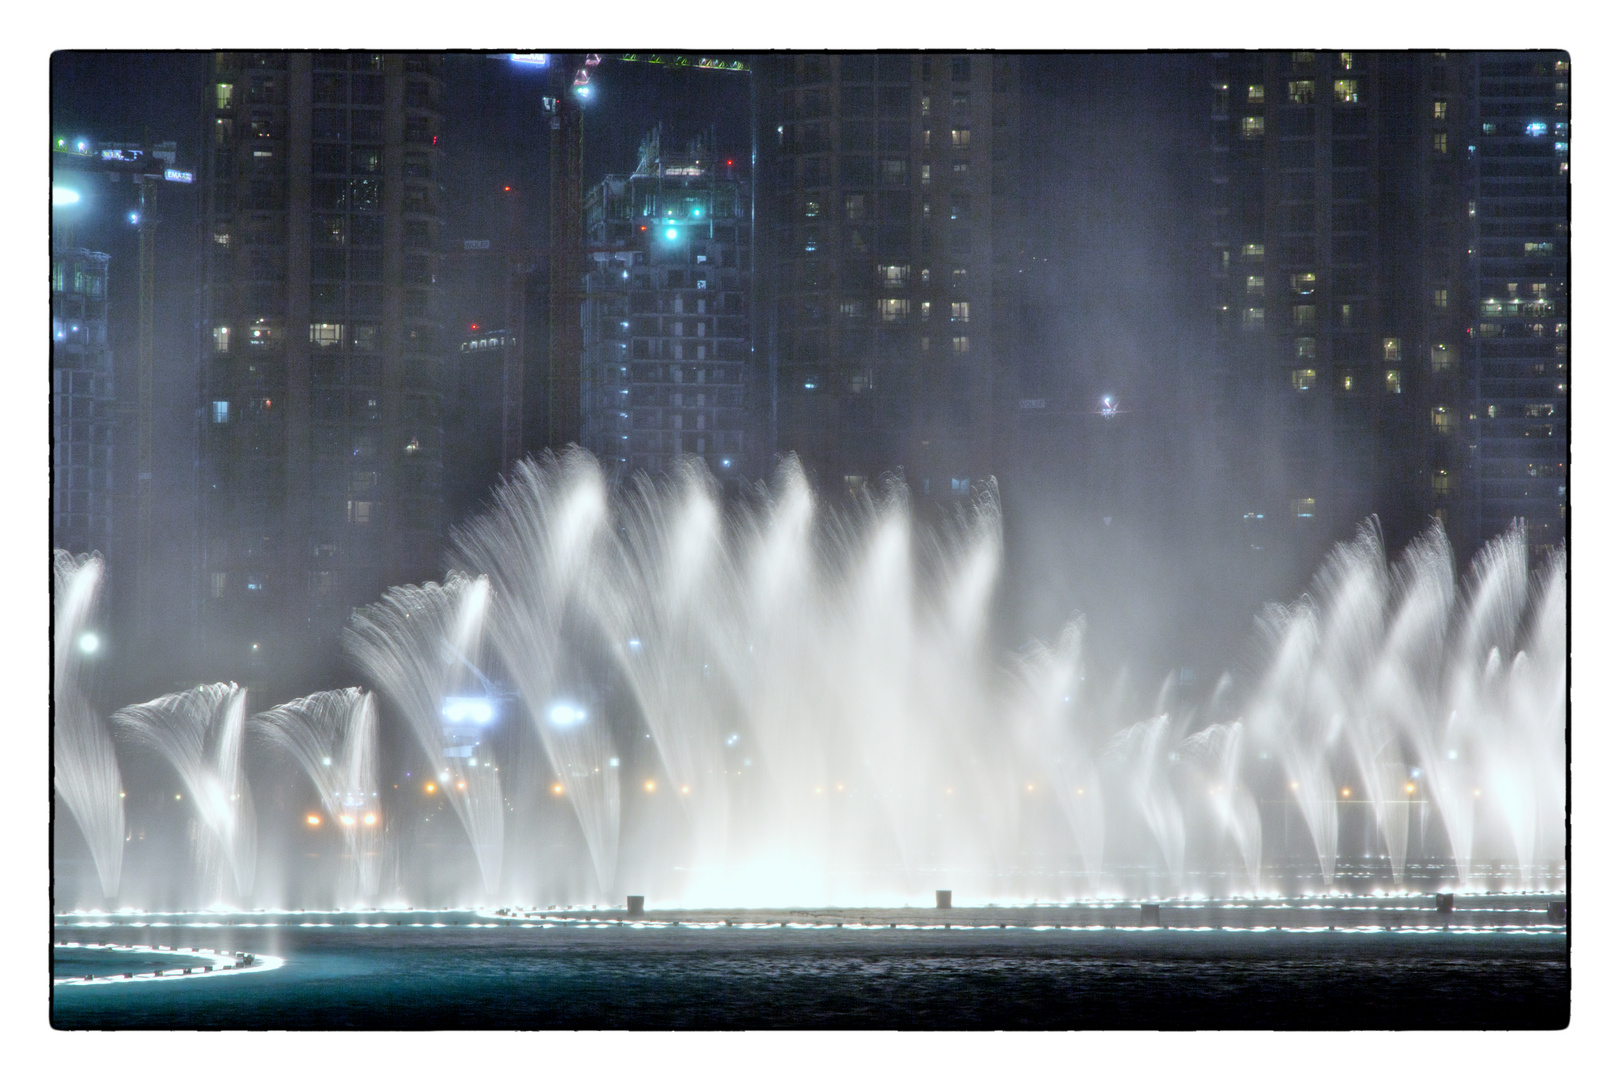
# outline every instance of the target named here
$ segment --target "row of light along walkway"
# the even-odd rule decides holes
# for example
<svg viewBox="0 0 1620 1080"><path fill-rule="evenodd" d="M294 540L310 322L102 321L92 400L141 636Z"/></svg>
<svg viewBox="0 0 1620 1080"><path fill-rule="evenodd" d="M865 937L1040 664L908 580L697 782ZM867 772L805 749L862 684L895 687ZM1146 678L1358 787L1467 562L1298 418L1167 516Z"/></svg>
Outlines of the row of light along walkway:
<svg viewBox="0 0 1620 1080"><path fill-rule="evenodd" d="M164 945L130 945L95 942L59 942L53 942L54 949L79 949L103 951L118 954L137 954L171 956L185 961L183 966L116 972L107 975L53 976L54 986L120 984L126 981L168 979L244 973L248 971L267 971L282 966L282 958L238 951L226 953L203 949Z"/></svg>
<svg viewBox="0 0 1620 1080"><path fill-rule="evenodd" d="M628 896L625 908L601 910L501 908L493 915L507 921L598 925L765 927L827 927L851 929L949 928L953 929L1078 928L1119 929L1149 927L1194 929L1307 930L1319 929L1550 930L1568 926L1568 902L1566 894L1453 894L1187 900L1151 902L1100 901L1022 906L954 907L949 890L936 893L936 908L897 908L669 909L648 911L644 896Z"/></svg>

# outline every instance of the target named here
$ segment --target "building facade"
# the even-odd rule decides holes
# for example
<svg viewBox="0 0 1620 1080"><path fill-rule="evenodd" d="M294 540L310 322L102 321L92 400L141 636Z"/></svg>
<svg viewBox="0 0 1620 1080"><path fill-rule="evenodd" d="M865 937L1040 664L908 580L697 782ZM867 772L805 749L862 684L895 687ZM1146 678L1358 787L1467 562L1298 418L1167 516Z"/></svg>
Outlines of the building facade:
<svg viewBox="0 0 1620 1080"><path fill-rule="evenodd" d="M77 553L97 551L109 556L113 444L116 424L112 357L107 338L108 272L109 254L67 246L52 251L51 284L52 316L52 501L51 546Z"/></svg>
<svg viewBox="0 0 1620 1080"><path fill-rule="evenodd" d="M950 500L999 470L1016 404L1013 324L1017 312L1018 56L988 54L867 54L765 55L756 64L758 217L755 349L772 389L766 417L777 450L797 453L821 489L862 488L885 473L903 474L915 497Z"/></svg>
<svg viewBox="0 0 1620 1080"><path fill-rule="evenodd" d="M593 263L584 283L581 442L616 480L639 472L668 473L682 457L699 457L722 485L730 487L759 470L756 390L748 378L748 304L751 270L752 205L746 170L698 140L680 151L666 144L657 129L643 142L637 167L631 175L608 176L584 195L585 241Z"/></svg>
<svg viewBox="0 0 1620 1080"><path fill-rule="evenodd" d="M224 657L255 659L292 678L301 663L332 664L336 639L353 606L373 601L386 585L437 575L441 532L443 349L437 342L438 103L442 58L430 54L298 53L215 53L205 87L205 266L200 467L203 617L208 643Z"/></svg>
<svg viewBox="0 0 1620 1080"><path fill-rule="evenodd" d="M1475 452L1475 529L1482 540L1505 531L1515 519L1523 519L1532 547L1549 549L1566 539L1568 494L1570 64L1566 53L1479 53L1472 72L1469 151L1474 163L1469 219L1473 227L1472 302L1477 304L1477 329L1471 342L1469 433Z"/></svg>
<svg viewBox="0 0 1620 1080"><path fill-rule="evenodd" d="M1334 52L1215 53L1212 68L1212 277L1219 360L1212 386L1235 434L1225 457L1251 548L1297 552L1301 568L1312 566L1328 544L1349 535L1360 521L1377 514L1389 545L1397 549L1434 517L1442 519L1460 549L1473 547L1466 438L1469 247L1467 208L1468 163L1462 116L1467 106L1467 59L1459 54Z"/></svg>

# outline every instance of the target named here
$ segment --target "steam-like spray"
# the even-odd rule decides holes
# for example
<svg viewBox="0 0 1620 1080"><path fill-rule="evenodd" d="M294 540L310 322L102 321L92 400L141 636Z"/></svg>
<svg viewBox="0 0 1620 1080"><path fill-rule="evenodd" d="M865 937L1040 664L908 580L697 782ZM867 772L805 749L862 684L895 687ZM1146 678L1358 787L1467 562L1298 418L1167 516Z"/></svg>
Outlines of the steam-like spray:
<svg viewBox="0 0 1620 1080"><path fill-rule="evenodd" d="M112 739L85 693L83 665L99 643L88 629L103 578L104 565L100 555L73 555L60 549L52 555L56 603L53 649L54 787L89 846L104 898L110 901L119 893L125 834L125 822L119 770Z"/></svg>

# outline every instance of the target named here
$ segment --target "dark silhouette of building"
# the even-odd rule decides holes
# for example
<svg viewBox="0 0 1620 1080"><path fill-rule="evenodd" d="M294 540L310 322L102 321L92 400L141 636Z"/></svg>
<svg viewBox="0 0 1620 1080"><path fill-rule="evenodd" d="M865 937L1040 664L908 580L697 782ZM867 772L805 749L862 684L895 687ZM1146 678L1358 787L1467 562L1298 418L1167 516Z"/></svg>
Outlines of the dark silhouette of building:
<svg viewBox="0 0 1620 1080"><path fill-rule="evenodd" d="M664 144L661 130L654 130L643 144L634 174L608 176L585 196L585 238L594 266L585 277L582 442L612 475L668 472L681 457L700 457L714 476L727 486L757 471L757 451L747 445L754 434L746 379L752 214L750 192L734 157L717 156L714 148L696 140L682 152Z"/></svg>
<svg viewBox="0 0 1620 1080"><path fill-rule="evenodd" d="M777 450L796 452L823 490L862 487L887 472L903 473L915 496L948 499L968 494L971 484L997 472L1012 426L1016 299L1019 57L999 54L864 54L771 55L758 58L754 68L757 163L755 355L772 389L766 419Z"/></svg>
<svg viewBox="0 0 1620 1080"><path fill-rule="evenodd" d="M1433 516L1443 520L1459 549L1471 549L1465 433L1468 385L1462 363L1468 339L1467 103L1468 59L1461 54L1345 52L1215 53L1212 66L1213 305L1220 359L1213 387L1234 435L1225 462L1251 547L1265 553L1288 552L1302 572L1368 515L1378 515L1391 548L1398 548Z"/></svg>
<svg viewBox="0 0 1620 1080"><path fill-rule="evenodd" d="M1521 518L1534 548L1554 547L1567 536L1569 338L1569 59L1565 53L1482 53L1473 58L1473 106L1467 150L1474 164L1469 212L1474 253L1471 303L1478 303L1477 328L1468 348L1472 397L1466 427L1477 452L1474 530L1480 540L1496 535Z"/></svg>
<svg viewBox="0 0 1620 1080"><path fill-rule="evenodd" d="M435 253L440 222L437 147L441 57L424 54L269 52L214 54L205 88L205 295L201 469L202 614L207 644L235 676L245 659L292 682L325 672L337 661L336 637L353 606L373 601L386 585L437 575L442 531L442 348L437 341Z"/></svg>
<svg viewBox="0 0 1620 1080"><path fill-rule="evenodd" d="M108 254L64 245L53 250L51 273L52 327L52 546L77 553L97 551L110 556L112 460L115 425L112 357L108 342Z"/></svg>

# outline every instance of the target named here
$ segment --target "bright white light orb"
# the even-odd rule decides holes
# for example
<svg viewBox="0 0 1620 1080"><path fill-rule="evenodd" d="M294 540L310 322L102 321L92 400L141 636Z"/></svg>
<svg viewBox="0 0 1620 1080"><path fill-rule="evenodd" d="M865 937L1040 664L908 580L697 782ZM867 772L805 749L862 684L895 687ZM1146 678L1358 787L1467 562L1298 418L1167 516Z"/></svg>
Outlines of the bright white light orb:
<svg viewBox="0 0 1620 1080"><path fill-rule="evenodd" d="M571 703L561 702L552 706L548 714L548 720L553 726L566 728L571 727L583 722L587 717L586 711L582 708Z"/></svg>

